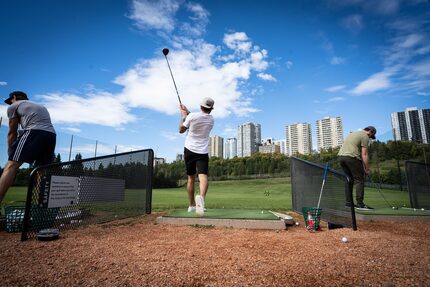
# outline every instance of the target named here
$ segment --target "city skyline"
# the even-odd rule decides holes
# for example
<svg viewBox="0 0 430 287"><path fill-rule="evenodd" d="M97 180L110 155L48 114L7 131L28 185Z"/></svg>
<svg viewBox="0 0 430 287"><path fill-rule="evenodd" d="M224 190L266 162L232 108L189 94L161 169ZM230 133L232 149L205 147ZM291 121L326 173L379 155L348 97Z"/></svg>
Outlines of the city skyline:
<svg viewBox="0 0 430 287"><path fill-rule="evenodd" d="M152 148L157 156L172 161L183 151L185 136L178 133L179 111L177 95L162 50L169 47L169 60L182 102L193 112L198 111L201 99L208 95L215 100L213 114L215 121L213 133L226 138L235 137L237 125L248 122L257 122L263 127L261 137L284 138L284 127L298 122L314 123L325 116L342 117L344 134L372 125L378 129L377 139L383 141L393 139L390 114L413 106L423 110L430 106L430 2L425 0L398 0L369 2L364 0L276 1L187 1L183 0L75 1L43 1L5 0L0 3L2 46L0 50L0 95L4 100L12 90L25 90L31 100L44 104L50 111L54 125L60 136L57 147L66 161L69 157L70 135L87 140L74 143L77 150L88 151L85 157L94 156L97 144L97 155L148 148ZM0 105L4 143L7 123L6 105ZM311 136L316 139L315 128Z"/></svg>

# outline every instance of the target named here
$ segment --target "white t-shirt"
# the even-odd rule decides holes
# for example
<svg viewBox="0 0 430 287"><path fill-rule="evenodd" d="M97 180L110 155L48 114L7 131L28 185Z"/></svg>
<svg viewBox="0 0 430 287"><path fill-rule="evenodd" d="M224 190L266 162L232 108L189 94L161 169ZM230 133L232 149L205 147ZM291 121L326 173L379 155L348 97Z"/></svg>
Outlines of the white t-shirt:
<svg viewBox="0 0 430 287"><path fill-rule="evenodd" d="M195 153L202 154L207 154L208 152L209 135L214 125L214 120L212 115L202 112L197 113L191 113L187 116L185 121L183 122L183 126L187 127L188 131L185 142L185 148Z"/></svg>

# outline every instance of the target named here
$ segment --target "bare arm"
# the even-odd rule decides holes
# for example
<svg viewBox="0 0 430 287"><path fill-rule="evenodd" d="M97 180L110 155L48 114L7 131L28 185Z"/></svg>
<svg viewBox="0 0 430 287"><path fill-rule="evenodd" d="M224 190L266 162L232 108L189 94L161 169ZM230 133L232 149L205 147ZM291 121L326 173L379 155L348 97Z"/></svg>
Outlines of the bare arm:
<svg viewBox="0 0 430 287"><path fill-rule="evenodd" d="M368 149L364 147L362 147L361 150L361 156L363 163L364 170L366 175L368 175L370 173L369 166L369 160Z"/></svg>
<svg viewBox="0 0 430 287"><path fill-rule="evenodd" d="M7 139L8 141L8 154L10 154L11 150L11 146L17 137L18 132L19 118L13 118L9 119L9 127Z"/></svg>
<svg viewBox="0 0 430 287"><path fill-rule="evenodd" d="M188 110L185 105L180 105L181 119L179 125L179 133L184 133L187 129L188 128L184 126L183 123L185 120L187 116L190 112Z"/></svg>

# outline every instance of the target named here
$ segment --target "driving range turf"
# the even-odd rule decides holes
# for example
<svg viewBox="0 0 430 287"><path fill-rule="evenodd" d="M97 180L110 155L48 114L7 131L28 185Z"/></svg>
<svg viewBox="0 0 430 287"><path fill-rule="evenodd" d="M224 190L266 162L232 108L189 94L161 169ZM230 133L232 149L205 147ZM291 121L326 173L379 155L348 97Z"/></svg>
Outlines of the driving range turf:
<svg viewBox="0 0 430 287"><path fill-rule="evenodd" d="M266 179L233 180L223 181L209 181L209 190L206 199L206 208L216 210L235 210L255 210L253 211L269 210L285 212L292 210L290 178L270 178ZM373 211L358 211L358 213L368 214L401 215L428 215L428 211L408 209L409 205L409 197L407 192L396 190L380 190L373 188L366 188L365 193L365 203L377 209ZM186 186L174 188L153 189L152 211L178 211L187 209L187 199ZM2 204L2 208L6 205L23 205L26 198L27 187L12 187L7 194ZM126 190L126 200L134 201L133 190ZM114 208L115 204L110 202L109 208ZM199 193L198 182L196 185L196 193ZM399 209L391 209L395 207Z"/></svg>

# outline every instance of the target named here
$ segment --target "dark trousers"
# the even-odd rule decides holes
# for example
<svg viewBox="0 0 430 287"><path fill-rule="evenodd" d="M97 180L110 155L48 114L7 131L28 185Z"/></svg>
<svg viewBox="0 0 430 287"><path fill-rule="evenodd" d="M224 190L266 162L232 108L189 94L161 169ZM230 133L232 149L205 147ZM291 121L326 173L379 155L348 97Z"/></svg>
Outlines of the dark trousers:
<svg viewBox="0 0 430 287"><path fill-rule="evenodd" d="M345 174L349 177L350 181L349 182L348 191L346 195L346 204L352 204L352 200L351 196L353 189L353 185L356 184L356 204L362 204L364 199L364 184L365 174L363 165L362 161L356 158L351 157L347 156L339 156L339 162Z"/></svg>

